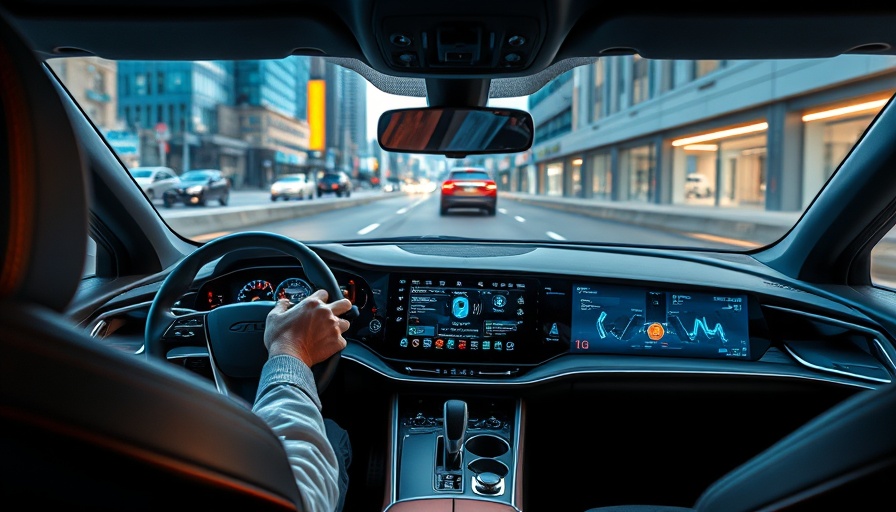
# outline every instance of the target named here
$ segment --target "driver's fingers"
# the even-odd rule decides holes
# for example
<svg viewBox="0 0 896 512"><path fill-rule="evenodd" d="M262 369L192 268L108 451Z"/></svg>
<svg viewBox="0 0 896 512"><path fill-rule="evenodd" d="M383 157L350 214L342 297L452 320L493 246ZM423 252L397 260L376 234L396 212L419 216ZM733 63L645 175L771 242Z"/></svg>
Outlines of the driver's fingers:
<svg viewBox="0 0 896 512"><path fill-rule="evenodd" d="M353 304L347 299L343 298L327 305L331 310L337 316L346 312L350 310Z"/></svg>
<svg viewBox="0 0 896 512"><path fill-rule="evenodd" d="M323 289L318 289L307 297L306 296L306 300L318 300L326 304L328 297L328 292Z"/></svg>
<svg viewBox="0 0 896 512"><path fill-rule="evenodd" d="M279 314L284 312L290 308L291 302L287 299L279 299L275 304L271 311L268 315L275 314Z"/></svg>

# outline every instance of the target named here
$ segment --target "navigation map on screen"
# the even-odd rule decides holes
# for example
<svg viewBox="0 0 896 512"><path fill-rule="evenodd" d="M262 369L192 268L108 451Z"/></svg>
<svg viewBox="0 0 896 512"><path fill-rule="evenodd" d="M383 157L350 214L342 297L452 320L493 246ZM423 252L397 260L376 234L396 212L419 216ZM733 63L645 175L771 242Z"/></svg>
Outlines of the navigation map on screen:
<svg viewBox="0 0 896 512"><path fill-rule="evenodd" d="M645 354L687 356L746 359L750 358L748 300L745 295L663 291L624 286L586 284L574 285L572 295L573 307L571 337L571 351L624 354Z"/></svg>

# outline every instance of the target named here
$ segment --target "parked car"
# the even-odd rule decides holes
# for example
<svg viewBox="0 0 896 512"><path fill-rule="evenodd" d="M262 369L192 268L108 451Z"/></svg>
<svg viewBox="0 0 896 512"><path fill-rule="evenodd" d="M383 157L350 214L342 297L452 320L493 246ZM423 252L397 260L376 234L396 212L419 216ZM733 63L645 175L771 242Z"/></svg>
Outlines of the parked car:
<svg viewBox="0 0 896 512"><path fill-rule="evenodd" d="M697 173L691 173L686 176L685 189L685 193L687 197L703 198L711 196L712 192L707 176Z"/></svg>
<svg viewBox="0 0 896 512"><path fill-rule="evenodd" d="M439 209L441 215L445 215L451 208L474 208L483 210L492 217L496 214L497 193L497 185L485 168L468 167L452 168L441 185L441 193Z"/></svg>
<svg viewBox="0 0 896 512"><path fill-rule="evenodd" d="M230 181L220 170L212 169L200 169L185 172L180 177L180 183L177 187L167 190L163 195L163 203L165 207L171 207L178 203L196 206L205 206L210 201L216 200L223 206L227 205L230 197L231 187Z"/></svg>
<svg viewBox="0 0 896 512"><path fill-rule="evenodd" d="M0 497L12 510L93 511L308 511L309 485L296 485L296 474L324 483L312 497L345 498L344 512L521 512L651 511L735 512L891 511L896 470L896 277L896 223L896 8L869 2L648 2L633 4L579 0L408 1L404 0L0 0ZM504 214L439 216L441 194L363 194L363 200L319 201L301 218L264 200L238 208L156 209L127 172L123 153L103 139L105 126L139 127L141 139L160 117L170 126L171 161L224 161L243 172L240 184L260 183L274 152L323 144L307 160L377 156L382 169L421 179L466 164L494 172ZM266 318L278 298L300 300L318 288L354 304L338 352L308 367L287 355L276 383L299 373L316 384L305 389L315 406L282 411L290 424L276 431L252 410L264 361ZM502 127L499 102L513 103L535 118L536 142L510 154L478 151L476 145ZM405 106L411 111L392 138L430 154L381 152L363 136L364 90L371 113ZM352 452L347 493L338 493L337 461L328 445L291 436L310 420L321 430L333 420L348 431ZM689 169L707 170L721 204L681 205L680 187ZM374 102L379 89L396 97ZM433 108L447 116L426 122Z"/></svg>
<svg viewBox="0 0 896 512"><path fill-rule="evenodd" d="M313 199L315 195L315 185L313 181L309 180L307 175L302 173L291 174L283 175L271 185L270 192L270 197L271 201L295 199L303 200L306 199Z"/></svg>
<svg viewBox="0 0 896 512"><path fill-rule="evenodd" d="M163 196L164 192L179 185L180 181L175 171L169 167L159 166L153 166L151 167L137 167L129 169L130 173L149 199L152 201Z"/></svg>
<svg viewBox="0 0 896 512"><path fill-rule="evenodd" d="M351 179L346 172L339 171L328 171L321 173L317 181L316 188L318 197L331 193L339 197L348 197L352 194L353 185Z"/></svg>

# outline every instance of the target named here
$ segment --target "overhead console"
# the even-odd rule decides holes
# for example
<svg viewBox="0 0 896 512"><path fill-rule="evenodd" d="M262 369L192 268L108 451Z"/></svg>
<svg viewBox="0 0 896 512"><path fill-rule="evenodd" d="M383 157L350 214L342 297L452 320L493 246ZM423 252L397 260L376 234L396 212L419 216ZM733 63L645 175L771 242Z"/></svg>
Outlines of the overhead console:
<svg viewBox="0 0 896 512"><path fill-rule="evenodd" d="M747 294L728 290L698 290L601 283L559 278L482 274L434 273L394 273L390 278L384 335L371 344L371 348L408 373L454 377L508 377L563 354L634 355L739 360L759 359L768 347L762 316L756 301Z"/></svg>
<svg viewBox="0 0 896 512"><path fill-rule="evenodd" d="M476 3L475 14L468 17L458 16L447 18L434 7L424 4L386 1L377 2L375 36L386 64L396 72L413 72L441 73L448 77L463 77L522 71L531 65L539 49L545 28L543 19L496 11L491 16L483 12L483 3ZM521 0L538 6L541 2L530 0ZM534 12L528 8L521 8L517 12Z"/></svg>

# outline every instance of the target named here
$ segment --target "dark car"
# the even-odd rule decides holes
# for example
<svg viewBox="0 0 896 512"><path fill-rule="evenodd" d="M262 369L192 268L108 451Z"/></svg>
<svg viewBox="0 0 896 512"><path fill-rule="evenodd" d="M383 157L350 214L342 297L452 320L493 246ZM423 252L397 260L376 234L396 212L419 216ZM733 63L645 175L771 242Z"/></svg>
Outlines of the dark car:
<svg viewBox="0 0 896 512"><path fill-rule="evenodd" d="M333 172L329 171L321 174L317 182L317 196L320 197L325 194L332 193L339 197L350 197L352 190L352 182L350 178L345 172L339 171Z"/></svg>
<svg viewBox="0 0 896 512"><path fill-rule="evenodd" d="M186 205L204 206L210 201L216 200L223 206L228 204L231 189L230 182L220 170L208 169L189 171L180 176L180 183L177 187L167 190L163 196L163 205L169 208L178 203L182 203Z"/></svg>
<svg viewBox="0 0 896 512"><path fill-rule="evenodd" d="M456 168L451 170L441 186L440 214L445 215L451 208L473 208L485 210L487 214L492 216L496 214L497 186L485 168Z"/></svg>

